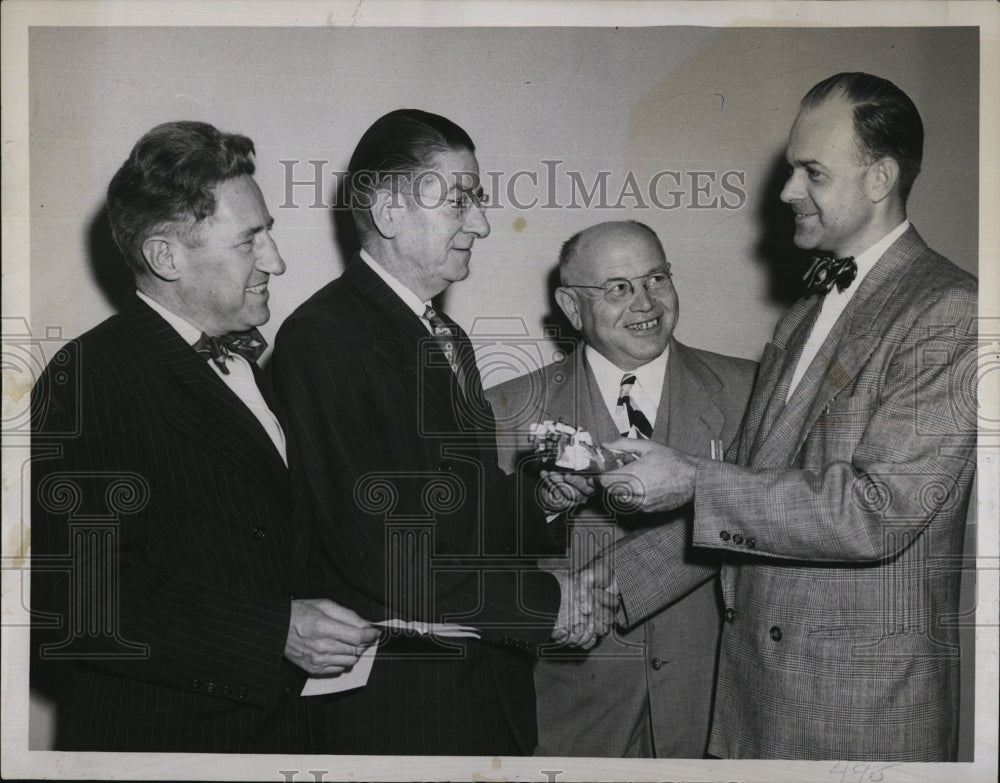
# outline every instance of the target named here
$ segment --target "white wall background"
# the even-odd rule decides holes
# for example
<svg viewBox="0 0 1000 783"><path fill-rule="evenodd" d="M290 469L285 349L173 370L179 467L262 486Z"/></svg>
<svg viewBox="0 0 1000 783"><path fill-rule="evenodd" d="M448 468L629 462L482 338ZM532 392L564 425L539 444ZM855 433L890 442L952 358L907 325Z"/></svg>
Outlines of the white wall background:
<svg viewBox="0 0 1000 783"><path fill-rule="evenodd" d="M104 219L99 215L106 185L137 139L157 122L195 118L251 136L257 144L259 181L277 222L274 234L289 270L272 284L272 320L263 331L269 338L295 306L342 271L346 252L335 243L330 210L314 207L314 187L297 185L286 203L286 160L300 161L292 170L295 180L313 179L311 160L324 161L324 202L332 202L335 171L344 170L356 140L376 117L403 105L442 113L466 128L477 145L482 170L497 172L504 187L514 171L535 172L537 188L522 174L513 196L546 202L549 169L542 161L558 159L556 203L572 202L568 171L577 171L588 186L607 170L608 202L615 203L630 171L644 191L656 171L678 171L683 186L662 178L658 197L675 209L635 208L635 198L622 199L627 208L514 208L506 194L489 213L493 234L476 245L471 277L449 290L444 306L469 331L478 316L520 317L530 335L540 337L551 302L547 281L561 243L573 232L603 219L635 218L658 230L673 264L682 310L676 336L699 347L757 359L783 306L768 299L768 261L791 258L786 216L769 184L800 98L812 84L840 70L866 70L891 79L909 93L923 114L927 138L924 169L911 200L911 216L929 244L973 272L977 263L978 41L974 28L825 29L591 28L435 29L35 28L30 36L31 316L33 331L56 324L73 337L115 310L101 284L117 264L102 239ZM720 182L727 171L747 197L739 209L695 208L692 203L740 203ZM692 193L691 173L700 171L706 192Z"/></svg>
<svg viewBox="0 0 1000 783"><path fill-rule="evenodd" d="M442 113L466 128L478 146L482 171L537 173L537 191L524 178L518 195L546 197L546 160L559 160L561 172L578 171L586 184L606 170L612 204L630 171L643 187L657 171L708 172L717 183L699 197L688 190L677 209L515 208L505 199L488 213L494 232L476 245L471 278L449 290L444 304L451 315L473 333L512 327L475 321L479 318L519 318L529 337L541 338L551 306L547 282L562 241L582 227L607 219L638 218L659 232L673 265L682 308L677 336L698 347L757 359L784 305L770 298L769 268L794 257L774 185L775 164L801 97L812 84L840 70L865 70L889 78L910 94L924 117L927 139L923 172L911 199L911 217L928 242L964 268L976 271L978 239L978 32L972 28L766 29L673 28L423 29L385 28L34 28L30 34L30 322L34 335L56 325L68 339L112 314L120 275L100 212L107 183L138 138L156 123L196 118L255 139L259 181L276 222L274 234L289 268L272 286L272 320L263 330L269 340L294 307L342 271L346 252L335 240L331 211L313 207L313 188L299 185L287 205L284 160L297 160L295 179L311 177L310 160L325 161L324 200L331 201L332 172L345 168L356 140L376 117L402 105ZM691 202L735 197L720 190L718 181L727 170L741 172L746 199L739 209L692 208ZM39 702L31 744L44 748L49 715ZM963 687L965 720L971 714L971 670ZM556 190L561 204L570 201L565 173Z"/></svg>

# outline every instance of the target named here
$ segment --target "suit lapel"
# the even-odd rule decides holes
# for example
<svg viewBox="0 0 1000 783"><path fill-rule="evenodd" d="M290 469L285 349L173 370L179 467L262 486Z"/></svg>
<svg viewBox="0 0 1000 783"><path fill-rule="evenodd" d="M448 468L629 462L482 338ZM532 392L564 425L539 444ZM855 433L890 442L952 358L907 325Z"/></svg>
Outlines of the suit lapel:
<svg viewBox="0 0 1000 783"><path fill-rule="evenodd" d="M792 464L815 422L834 398L852 384L878 344L885 329L879 322L885 308L909 265L926 249L926 245L912 225L883 255L861 282L858 289L822 344L815 358L781 412L754 460L754 464L760 467ZM785 374L790 378L793 367L788 367L774 395L783 397L788 387L784 380ZM808 337L808 330L802 340Z"/></svg>
<svg viewBox="0 0 1000 783"><path fill-rule="evenodd" d="M790 445L789 438L794 438L795 408L793 403L798 399L802 389L802 380L791 400L787 397L795 369L818 315L822 303L821 299L815 297L797 302L776 334L774 340L768 347L772 349L770 359L762 369L764 386L751 404L752 421L757 421L758 425L750 446L748 458L751 465L764 467L772 455L786 455Z"/></svg>
<svg viewBox="0 0 1000 783"><path fill-rule="evenodd" d="M586 359L586 354L581 345L581 356L580 363L582 372L581 407L591 419L591 427L586 427L596 439L598 443L603 444L618 439L621 435L606 405L593 371Z"/></svg>
<svg viewBox="0 0 1000 783"><path fill-rule="evenodd" d="M376 311L370 325L373 332L373 349L384 362L396 369L404 382L413 382L420 391L421 414L435 417L441 426L432 426L429 431L453 431L458 425L454 402L459 391L456 379L441 348L425 327L421 320L385 282L356 254L348 264L343 277Z"/></svg>
<svg viewBox="0 0 1000 783"><path fill-rule="evenodd" d="M692 455L707 456L711 454L711 442L722 430L726 417L715 400L723 386L718 377L695 357L686 346L672 339L665 382L664 397L661 401L654 429L653 440Z"/></svg>
<svg viewBox="0 0 1000 783"><path fill-rule="evenodd" d="M260 423L247 407L193 350L168 323L137 297L132 296L121 311L122 318L130 325L138 343L136 349L145 355L151 367L151 374L160 373L164 376L163 389L164 397L172 390L175 397L161 414L183 435L241 468L251 479L280 493L287 493L287 469L273 443Z"/></svg>

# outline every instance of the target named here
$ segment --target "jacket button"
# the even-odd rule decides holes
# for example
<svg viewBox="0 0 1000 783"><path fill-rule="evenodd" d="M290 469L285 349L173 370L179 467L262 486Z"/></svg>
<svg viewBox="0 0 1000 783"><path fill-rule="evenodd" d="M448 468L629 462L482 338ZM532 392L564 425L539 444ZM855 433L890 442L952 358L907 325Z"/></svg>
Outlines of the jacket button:
<svg viewBox="0 0 1000 783"><path fill-rule="evenodd" d="M210 694L214 693L216 686L214 682L210 682L205 685L204 689L206 693Z"/></svg>
<svg viewBox="0 0 1000 783"><path fill-rule="evenodd" d="M198 689L201 685L199 680L197 679L193 679L190 687L194 689Z"/></svg>
<svg viewBox="0 0 1000 783"><path fill-rule="evenodd" d="M769 634L771 639L776 642L781 640L783 635L781 630L779 626L775 626L770 629Z"/></svg>
<svg viewBox="0 0 1000 783"><path fill-rule="evenodd" d="M453 466L448 461L443 461L438 465L437 470L440 472L453 472Z"/></svg>
<svg viewBox="0 0 1000 783"><path fill-rule="evenodd" d="M245 688L241 687L237 690L236 695L236 697L241 700L245 698L246 694L246 692Z"/></svg>
<svg viewBox="0 0 1000 783"><path fill-rule="evenodd" d="M650 662L651 667L655 670L660 670L663 664L661 659L653 657Z"/></svg>
<svg viewBox="0 0 1000 783"><path fill-rule="evenodd" d="M725 609L724 615L725 621L731 623L735 621L737 612L731 607Z"/></svg>
<svg viewBox="0 0 1000 783"><path fill-rule="evenodd" d="M253 534L256 539L261 540L265 539L267 536L267 530L264 526L253 527Z"/></svg>
<svg viewBox="0 0 1000 783"><path fill-rule="evenodd" d="M720 539L724 541L729 541L731 537L730 532L724 530L720 532Z"/></svg>
<svg viewBox="0 0 1000 783"><path fill-rule="evenodd" d="M747 548L751 549L755 549L756 545L755 539L751 538L747 538L745 543L746 543Z"/></svg>
<svg viewBox="0 0 1000 783"><path fill-rule="evenodd" d="M229 696L231 689L229 686L224 686L221 690L221 694L224 696Z"/></svg>
<svg viewBox="0 0 1000 783"><path fill-rule="evenodd" d="M734 544L739 545L743 543L744 539L741 534L737 533L732 536L732 540Z"/></svg>

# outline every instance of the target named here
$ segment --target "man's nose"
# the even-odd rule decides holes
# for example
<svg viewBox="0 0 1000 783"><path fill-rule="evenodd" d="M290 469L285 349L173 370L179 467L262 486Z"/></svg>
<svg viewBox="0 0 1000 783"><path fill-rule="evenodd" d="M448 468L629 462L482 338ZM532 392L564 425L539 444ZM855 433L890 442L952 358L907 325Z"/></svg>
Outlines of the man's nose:
<svg viewBox="0 0 1000 783"><path fill-rule="evenodd" d="M800 173L793 171L789 175L782 189L779 197L781 201L787 204L800 200L805 197L805 193L801 183L802 178Z"/></svg>
<svg viewBox="0 0 1000 783"><path fill-rule="evenodd" d="M630 309L637 311L643 311L651 309L654 304L653 300L646 288L644 280L633 284L633 295L630 304Z"/></svg>
<svg viewBox="0 0 1000 783"><path fill-rule="evenodd" d="M479 204L475 204L465 213L464 220L463 230L467 233L473 234L480 238L484 238L490 234L490 226L485 214L483 206Z"/></svg>
<svg viewBox="0 0 1000 783"><path fill-rule="evenodd" d="M265 245L258 259L256 266L259 270L271 274L280 275L285 272L286 266L279 252L276 244L270 234L266 234L264 239Z"/></svg>

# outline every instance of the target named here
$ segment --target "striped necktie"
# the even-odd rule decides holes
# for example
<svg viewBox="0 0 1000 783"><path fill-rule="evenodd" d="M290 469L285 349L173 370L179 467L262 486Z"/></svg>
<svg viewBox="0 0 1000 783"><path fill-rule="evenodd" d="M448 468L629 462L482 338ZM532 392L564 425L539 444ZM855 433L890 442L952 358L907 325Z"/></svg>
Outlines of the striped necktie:
<svg viewBox="0 0 1000 783"><path fill-rule="evenodd" d="M427 305L423 316L431 326L432 332L453 371L458 379L463 392L467 392L465 373L461 365L458 346L460 334L457 324L453 325L431 306Z"/></svg>
<svg viewBox="0 0 1000 783"><path fill-rule="evenodd" d="M618 407L624 407L630 427L628 432L621 433L623 437L631 437L633 432L646 439L652 438L652 427L648 419L642 411L633 407L630 397L631 390L636 381L636 376L632 374L627 374L622 377L618 402Z"/></svg>

